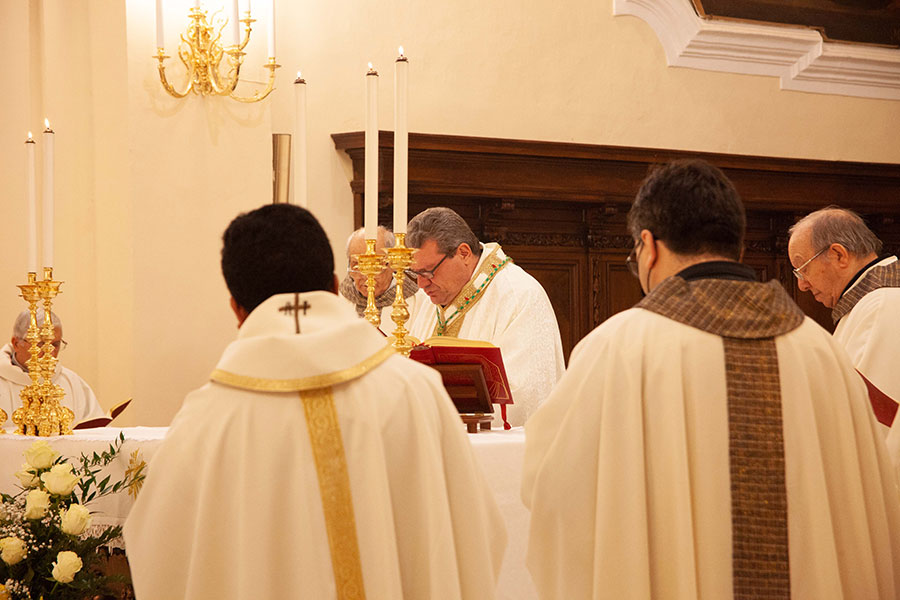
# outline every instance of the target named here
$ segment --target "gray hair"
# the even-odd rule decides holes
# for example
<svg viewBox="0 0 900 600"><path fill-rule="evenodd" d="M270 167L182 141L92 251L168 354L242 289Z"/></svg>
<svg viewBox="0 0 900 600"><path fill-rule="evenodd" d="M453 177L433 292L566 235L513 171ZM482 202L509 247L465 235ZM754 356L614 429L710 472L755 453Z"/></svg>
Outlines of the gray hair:
<svg viewBox="0 0 900 600"><path fill-rule="evenodd" d="M380 233L383 237L383 247L385 249L394 247L396 243L395 237L392 231L383 226L379 225L377 229L376 237ZM353 240L357 237L363 237L365 229L361 227L353 232L347 239L346 248L346 253L349 260L350 257L350 246Z"/></svg>
<svg viewBox="0 0 900 600"><path fill-rule="evenodd" d="M408 224L407 245L413 248L419 248L428 240L434 240L439 251L448 256L453 256L460 244L465 243L469 246L475 256L480 256L482 251L480 243L474 233L462 217L450 208L442 207L432 207L416 215Z"/></svg>
<svg viewBox="0 0 900 600"><path fill-rule="evenodd" d="M882 243L872 231L868 228L860 215L851 210L832 205L809 214L798 221L788 230L791 237L798 229L809 227L811 244L816 250L826 248L835 243L840 244L852 255L863 257L881 253Z"/></svg>
<svg viewBox="0 0 900 600"><path fill-rule="evenodd" d="M21 340L25 339L30 322L30 310L25 310L19 314L14 323L13 336ZM51 321L54 327L62 328L61 321L57 315L51 311ZM44 319L44 308L37 308L37 320L38 326L42 326Z"/></svg>

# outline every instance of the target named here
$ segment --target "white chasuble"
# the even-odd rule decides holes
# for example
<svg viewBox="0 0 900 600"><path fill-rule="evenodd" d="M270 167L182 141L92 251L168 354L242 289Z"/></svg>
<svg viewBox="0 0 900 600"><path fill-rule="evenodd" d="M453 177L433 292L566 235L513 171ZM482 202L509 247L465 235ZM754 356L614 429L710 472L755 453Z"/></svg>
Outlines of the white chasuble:
<svg viewBox="0 0 900 600"><path fill-rule="evenodd" d="M52 377L52 383L60 385L66 394L60 404L71 409L75 414L73 425L84 420L102 417L104 413L91 388L77 373L57 362L56 368ZM15 427L12 421L13 411L21 406L20 391L32 383L28 373L10 361L13 351L11 343L7 343L0 351L0 406L7 414L7 421L2 425L6 431L12 431Z"/></svg>
<svg viewBox="0 0 900 600"><path fill-rule="evenodd" d="M900 288L896 283L865 291L869 286L870 275L877 275L874 271L883 266L895 272L900 266L896 257L892 256L882 260L865 271L842 296L833 312L833 316L838 318L834 336L847 352L855 367L875 386L895 401L900 402ZM892 459L900 472L900 422L896 419L887 436L887 442ZM866 292L857 298L860 291Z"/></svg>
<svg viewBox="0 0 900 600"><path fill-rule="evenodd" d="M528 565L542 599L724 600L762 596L768 584L756 588L760 595L737 595L734 568L738 553L733 536L732 424L724 338L640 307L613 316L583 339L573 352L568 370L548 400L527 423L522 495L531 512ZM790 596L793 600L884 599L900 597L900 505L897 494L897 481L869 407L866 388L834 338L807 317L796 328L774 338L780 399L782 473ZM736 300L726 310L748 305L765 306L769 303Z"/></svg>
<svg viewBox="0 0 900 600"><path fill-rule="evenodd" d="M208 384L188 396L149 467L149 475L125 525L125 540L137 597L143 600L165 599L402 598L493 599L506 540L503 522L453 406L434 371L396 355L381 336L337 296L323 292L275 295L251 312L235 340L226 349Z"/></svg>
<svg viewBox="0 0 900 600"><path fill-rule="evenodd" d="M422 289L417 294L416 306L408 325L411 335L421 341L435 335L445 334L464 339L485 341L500 347L514 402L507 410L508 421L513 426L521 426L546 398L565 370L560 334L553 308L545 291L533 277L512 262L497 243L482 244L482 254L471 279L456 298L446 307L435 306ZM495 410L493 426L502 426L499 410Z"/></svg>

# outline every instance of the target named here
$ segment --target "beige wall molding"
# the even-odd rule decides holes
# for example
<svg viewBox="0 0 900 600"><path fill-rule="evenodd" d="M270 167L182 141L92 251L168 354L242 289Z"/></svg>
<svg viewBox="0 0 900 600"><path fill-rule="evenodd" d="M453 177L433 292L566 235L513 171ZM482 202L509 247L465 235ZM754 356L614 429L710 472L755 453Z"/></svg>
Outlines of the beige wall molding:
<svg viewBox="0 0 900 600"><path fill-rule="evenodd" d="M745 74L780 77L781 89L819 93L894 100L900 100L900 49L825 41L819 32L807 28L699 18L689 0L613 0L613 15L633 15L648 23L662 44L669 66L673 66Z"/></svg>

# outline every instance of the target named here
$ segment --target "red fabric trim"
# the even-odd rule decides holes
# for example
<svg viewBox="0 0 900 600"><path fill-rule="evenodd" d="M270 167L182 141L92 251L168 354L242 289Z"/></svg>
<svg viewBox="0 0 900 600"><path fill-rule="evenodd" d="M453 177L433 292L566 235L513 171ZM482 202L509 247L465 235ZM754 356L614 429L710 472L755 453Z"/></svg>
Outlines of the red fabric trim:
<svg viewBox="0 0 900 600"><path fill-rule="evenodd" d="M868 392L873 411L878 421L886 426L891 427L898 409L898 402L893 399L879 389L873 384L861 373L857 371L863 379L867 387Z"/></svg>

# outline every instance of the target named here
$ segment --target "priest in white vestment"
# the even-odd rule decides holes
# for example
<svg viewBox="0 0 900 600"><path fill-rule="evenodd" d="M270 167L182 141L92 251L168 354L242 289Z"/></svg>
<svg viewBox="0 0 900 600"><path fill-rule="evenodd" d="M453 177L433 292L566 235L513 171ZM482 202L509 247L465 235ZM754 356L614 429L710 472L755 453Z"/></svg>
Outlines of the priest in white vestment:
<svg viewBox="0 0 900 600"><path fill-rule="evenodd" d="M788 250L800 290L811 292L817 301L832 309L832 317L836 325L834 337L847 352L857 370L873 385L892 400L873 401L873 409L883 423L885 434L893 422L887 441L894 463L900 468L900 422L889 417L900 401L900 263L896 256L881 253L882 243L855 212L835 207L829 207L807 215L791 228Z"/></svg>
<svg viewBox="0 0 900 600"><path fill-rule="evenodd" d="M20 396L21 391L32 382L28 372L27 362L30 358L31 344L25 339L30 321L30 311L26 310L19 314L14 324L12 340L0 349L0 407L7 413L7 421L1 425L9 433L15 429L12 419L13 411L19 408L22 404ZM70 408L74 414L73 425L85 420L103 417L104 413L92 389L77 373L57 362L51 382L62 387L65 395L61 402L63 406ZM51 322L54 327L53 353L56 358L66 343L62 338L62 323L56 314L51 311ZM39 325L44 322L44 309L38 309L36 317Z"/></svg>
<svg viewBox="0 0 900 600"><path fill-rule="evenodd" d="M407 326L412 336L421 341L433 336L447 336L488 342L500 348L514 403L508 407L508 422L513 426L521 426L545 399L564 372L565 367L558 325L550 300L539 282L512 261L497 243L481 244L462 218L449 208L435 207L422 212L409 222L406 245L417 248L410 271L416 276L419 289L416 308ZM496 405L493 426L502 425Z"/></svg>
<svg viewBox="0 0 900 600"><path fill-rule="evenodd" d="M568 371L550 397L526 425L526 451L522 494L531 512L528 564L542 599L727 600L733 598L791 598L795 600L892 599L900 597L900 510L896 479L867 401L865 385L834 338L801 312L777 282L757 283L753 270L739 263L746 220L736 190L719 170L702 161L682 161L657 170L643 183L628 218L636 246L628 260L648 295L635 307L613 316L584 338L573 351Z"/></svg>
<svg viewBox="0 0 900 600"><path fill-rule="evenodd" d="M368 294L366 278L358 269L358 261L357 256L366 252L364 229L360 228L353 232L348 239L347 248L348 273L339 286L340 295L352 303L358 315L363 318L367 306ZM392 270L386 264L384 268L375 278L374 294L376 307L379 311L381 320L379 328L386 336L392 336L396 326L391 317L396 294L396 281ZM382 226L377 226L375 252L385 256L387 248L393 248L396 242L393 233ZM407 276L403 278L403 294L407 304L407 309L411 314L414 309L418 287L413 279Z"/></svg>
<svg viewBox="0 0 900 600"><path fill-rule="evenodd" d="M493 597L506 539L503 521L476 461L459 418L435 371L397 355L380 335L337 295L330 244L312 214L297 206L276 203L237 217L225 232L222 266L240 328L237 339L226 348L207 385L189 395L150 465L147 480L126 522L124 535L136 594L141 600L200 599L477 599Z"/></svg>

